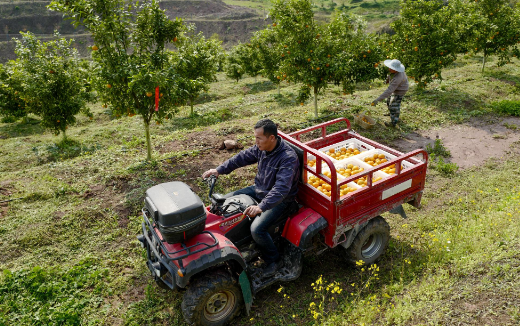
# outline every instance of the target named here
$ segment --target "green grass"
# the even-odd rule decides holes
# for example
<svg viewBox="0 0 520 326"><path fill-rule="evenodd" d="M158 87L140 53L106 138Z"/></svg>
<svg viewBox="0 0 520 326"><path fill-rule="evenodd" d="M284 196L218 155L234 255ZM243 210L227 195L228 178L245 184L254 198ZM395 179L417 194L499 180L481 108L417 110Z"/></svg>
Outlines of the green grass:
<svg viewBox="0 0 520 326"><path fill-rule="evenodd" d="M101 104L92 105L93 120L79 115L77 124L68 129L69 142L60 144L61 139L43 131L34 116L25 124L20 121L0 123L0 201L19 198L8 203L0 203L0 244L3 253L0 257L0 324L37 324L36 316L42 316L42 320L68 321L72 324L136 325L151 324L183 325L180 310L181 293L160 290L154 284L144 263L144 254L135 238L141 227L140 211L145 189L160 182L179 180L186 182L204 199L207 189L199 177L202 171L215 166L234 154L214 149L225 138L235 138L248 147L253 141L251 128L259 118L268 117L278 122L283 131L296 130L313 123L313 102L300 106L295 100L298 86L282 84L281 95L266 80L247 78L235 83L219 75L218 80L195 108L199 118L189 117L189 108L183 108L174 119L152 127L153 162L145 163L144 126L138 116L112 120ZM368 288L359 290L369 276L343 262L343 252L339 248L305 259L304 272L299 280L284 284L281 293L276 292L278 285L259 294L255 302L254 316L238 318L237 325L248 325L252 322L261 325L301 325L315 322L308 308L313 299L312 283L322 274L326 282L337 281L345 291L324 309L326 323L362 324L380 325L379 318L388 324L425 324L416 316L429 316L438 324L457 323L456 296L469 299L480 289L494 290L496 303L509 296L517 281L509 277L517 269L518 227L507 219L519 216L511 207L518 204L513 175L518 175L517 156L508 156L500 166L491 162L477 169L456 172L448 179L433 169L429 171L422 210L408 210L409 222L389 214L392 231L391 247L380 263L379 280L374 280ZM387 144L409 132L464 122L471 118L495 119L491 104L503 100L520 101L517 89L506 77L519 75L518 61L513 65L497 68L491 60L484 77L480 72L479 58L461 57L457 63L442 73L445 81L433 83L424 93L412 87L403 104L401 129L388 129L379 124L367 132L352 126L364 136ZM386 88L382 82L359 85L355 95L343 96L337 87L330 88L318 99L321 116L352 118L355 112L368 111L381 122L387 109L382 105L371 108L368 104ZM252 183L256 168L250 167L219 179L217 191L226 192ZM504 310L513 318L519 318L513 305ZM451 306L452 315L438 307ZM444 247L449 239L452 243L449 253ZM34 277L34 283L25 282L27 277ZM505 281L502 288L494 280ZM40 289L48 294L40 298Z"/></svg>

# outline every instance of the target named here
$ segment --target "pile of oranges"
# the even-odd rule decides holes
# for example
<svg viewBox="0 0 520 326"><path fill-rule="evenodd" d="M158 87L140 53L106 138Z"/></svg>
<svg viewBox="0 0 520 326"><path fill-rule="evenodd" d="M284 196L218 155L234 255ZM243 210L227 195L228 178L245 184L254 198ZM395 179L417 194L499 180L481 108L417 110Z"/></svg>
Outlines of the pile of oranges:
<svg viewBox="0 0 520 326"><path fill-rule="evenodd" d="M352 175L362 172L365 169L358 166L351 164L349 164L345 167L347 168L340 168L336 170L338 173L345 177L349 177Z"/></svg>
<svg viewBox="0 0 520 326"><path fill-rule="evenodd" d="M383 163L387 162L387 160L384 154L374 154L374 155L366 157L364 160L365 162L366 163L372 166L376 166Z"/></svg>
<svg viewBox="0 0 520 326"><path fill-rule="evenodd" d="M362 153L356 148L342 148L337 151L333 148L331 148L326 152L324 153L331 157L337 160L341 160Z"/></svg>
<svg viewBox="0 0 520 326"><path fill-rule="evenodd" d="M365 118L367 117L363 117L362 120L364 122L370 125L371 123Z"/></svg>
<svg viewBox="0 0 520 326"><path fill-rule="evenodd" d="M392 175L393 173L394 175L396 170L395 168L395 164L393 164L389 166L382 169L380 170L386 173Z"/></svg>
<svg viewBox="0 0 520 326"><path fill-rule="evenodd" d="M312 185L317 190L322 193L329 197L331 196L331 185L328 183L313 175L312 175L308 177L308 184ZM323 172L323 174L329 177L329 179L331 174L330 171L325 171L327 172Z"/></svg>
<svg viewBox="0 0 520 326"><path fill-rule="evenodd" d="M347 194L356 190L358 190L357 189L353 187L349 187L349 186L345 184L345 185L340 186L340 196L343 196Z"/></svg>
<svg viewBox="0 0 520 326"><path fill-rule="evenodd" d="M338 173L345 177L349 177L364 171L364 168L352 164L348 164L345 168L341 168L337 169ZM367 176L365 176L358 179L354 180L355 183L362 187L366 186L367 184ZM382 177L376 177L373 179L373 183L374 183L382 179Z"/></svg>
<svg viewBox="0 0 520 326"><path fill-rule="evenodd" d="M332 148L325 152L326 156L327 155L333 158L333 159L340 160L348 158L361 153L360 149L354 148L342 148L337 151L333 148ZM316 163L316 159L314 159L308 161L308 166L313 167L315 167Z"/></svg>
<svg viewBox="0 0 520 326"><path fill-rule="evenodd" d="M315 176L311 175L308 179L308 184L312 185L318 191L329 197L331 196L331 185ZM348 185L343 185L341 186L340 187L340 196L343 196L347 194L356 190L358 190L357 189L353 187L349 187ZM322 173L330 178L331 173L329 171Z"/></svg>

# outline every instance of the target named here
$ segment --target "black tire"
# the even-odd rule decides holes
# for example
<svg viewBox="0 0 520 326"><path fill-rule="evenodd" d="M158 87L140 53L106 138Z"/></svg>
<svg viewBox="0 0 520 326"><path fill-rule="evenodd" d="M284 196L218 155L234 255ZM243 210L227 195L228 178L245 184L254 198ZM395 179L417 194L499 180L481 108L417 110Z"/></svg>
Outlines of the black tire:
<svg viewBox="0 0 520 326"><path fill-rule="evenodd" d="M243 305L243 298L241 289L236 279L223 270L212 271L212 272L197 279L191 284L184 295L181 306L184 317L187 323L191 325L212 326L219 326L228 324L240 311Z"/></svg>
<svg viewBox="0 0 520 326"><path fill-rule="evenodd" d="M381 216L377 216L368 222L366 226L359 232L349 248L348 249L349 260L353 263L360 260L364 261L367 266L375 262L386 250L390 237L390 227L386 221Z"/></svg>

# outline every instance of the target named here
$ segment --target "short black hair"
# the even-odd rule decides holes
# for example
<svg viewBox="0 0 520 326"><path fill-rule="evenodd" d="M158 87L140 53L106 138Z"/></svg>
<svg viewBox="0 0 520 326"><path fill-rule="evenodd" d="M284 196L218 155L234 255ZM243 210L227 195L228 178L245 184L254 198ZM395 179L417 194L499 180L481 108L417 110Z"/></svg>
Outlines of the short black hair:
<svg viewBox="0 0 520 326"><path fill-rule="evenodd" d="M266 136L274 135L275 137L279 136L277 134L277 127L275 123L272 120L268 119L263 119L258 121L254 127L254 129L263 128L263 134Z"/></svg>

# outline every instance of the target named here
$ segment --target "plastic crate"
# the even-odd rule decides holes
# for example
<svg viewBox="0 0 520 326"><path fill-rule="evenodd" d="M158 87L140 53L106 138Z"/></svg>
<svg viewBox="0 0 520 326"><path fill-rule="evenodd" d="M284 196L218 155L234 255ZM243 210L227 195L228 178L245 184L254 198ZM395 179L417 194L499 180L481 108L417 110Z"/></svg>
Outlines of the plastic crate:
<svg viewBox="0 0 520 326"><path fill-rule="evenodd" d="M306 181L305 182L311 185L316 192L321 194L322 195L330 198L330 196L326 194L319 190L317 186L316 187L308 181L315 175L309 174ZM345 185L342 185L342 189L344 189L348 187L354 189L353 191L357 190L357 189L361 188L361 187L353 182L350 182ZM341 181L345 180L345 177L344 177L338 173L337 176L337 183L341 182ZM322 173L328 172L331 171L327 168L322 171ZM345 196L349 194L348 193L346 193L341 196Z"/></svg>
<svg viewBox="0 0 520 326"><path fill-rule="evenodd" d="M380 154L384 155L386 160L389 161L398 157L394 155L380 149L374 149L363 153L356 157L360 160L366 163L365 159L376 154ZM404 170L413 167L411 166L415 165L407 161L403 160L401 166L402 164L402 170ZM377 167L378 164L372 167Z"/></svg>
<svg viewBox="0 0 520 326"><path fill-rule="evenodd" d="M372 166L362 161L357 158L350 158L339 164L337 166L338 169L349 169L350 163L354 166L358 166L359 168L363 168L362 172L364 172L373 168ZM374 184L388 177L390 175L380 171L375 171L373 174L373 182ZM358 183L359 179L357 179L353 181L362 187L366 186L366 183L362 186ZM344 178L346 176L340 175ZM366 182L366 175L364 178ZM375 182L376 179L380 179L376 181Z"/></svg>
<svg viewBox="0 0 520 326"><path fill-rule="evenodd" d="M325 147L318 149L320 151L324 153L328 153L330 149L334 149L334 152L341 151L343 147L348 150L349 149L357 149L362 153L358 154L359 155L366 151L373 150L374 147L354 138L351 138L341 142ZM347 159L356 155L352 155L352 156L339 160L329 156L333 164L337 164ZM314 155L308 153L307 158L308 162L317 159ZM322 168L328 168L328 165L326 163L322 163ZM315 166L311 166L315 171Z"/></svg>

